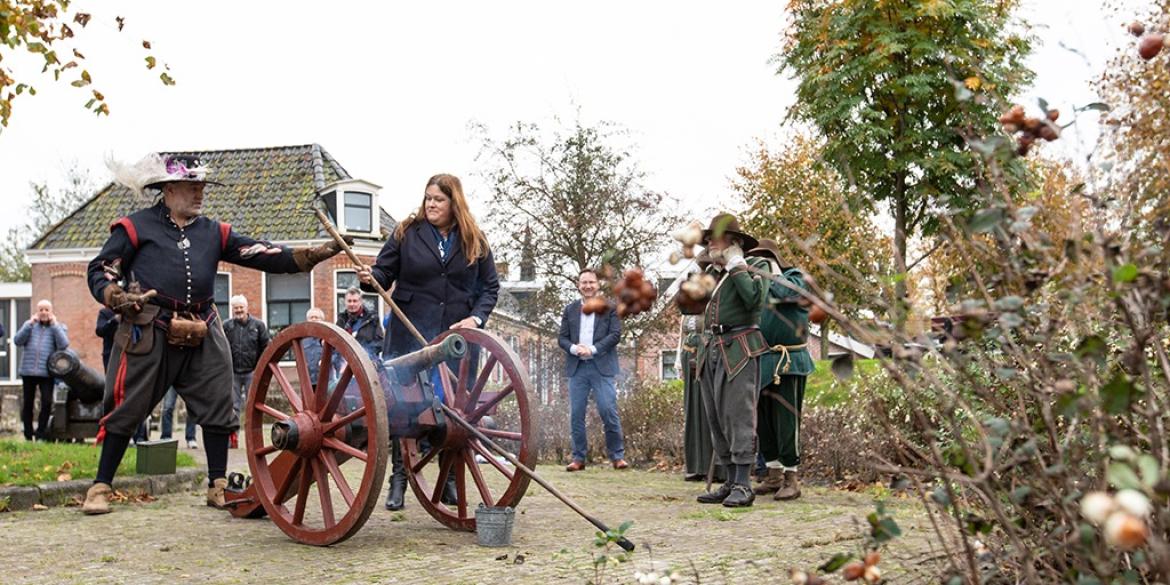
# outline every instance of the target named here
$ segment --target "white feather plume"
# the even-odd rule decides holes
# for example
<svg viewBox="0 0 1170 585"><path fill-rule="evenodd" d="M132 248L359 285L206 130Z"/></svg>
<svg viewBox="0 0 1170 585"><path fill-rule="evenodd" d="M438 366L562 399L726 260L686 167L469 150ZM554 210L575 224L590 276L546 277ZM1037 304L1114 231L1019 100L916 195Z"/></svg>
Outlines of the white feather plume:
<svg viewBox="0 0 1170 585"><path fill-rule="evenodd" d="M130 189L139 195L143 194L146 186L168 177L164 160L158 153L151 153L134 163L130 164L124 164L114 159L112 155L107 155L106 160L107 167L112 171L116 182Z"/></svg>

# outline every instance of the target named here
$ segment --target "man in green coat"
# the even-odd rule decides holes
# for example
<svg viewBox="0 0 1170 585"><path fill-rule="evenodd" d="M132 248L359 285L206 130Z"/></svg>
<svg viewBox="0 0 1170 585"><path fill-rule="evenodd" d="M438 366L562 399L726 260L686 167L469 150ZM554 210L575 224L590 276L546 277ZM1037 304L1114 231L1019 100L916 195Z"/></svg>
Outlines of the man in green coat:
<svg viewBox="0 0 1170 585"><path fill-rule="evenodd" d="M800 418L807 376L815 370L814 363L807 349L808 309L800 302L802 298L798 292L778 282L770 282L768 290L767 301L761 315L760 328L770 349L760 359L760 394L757 415L758 445L767 467L767 476L753 491L758 495L773 493L775 501L797 499L801 493L798 479ZM786 263L774 241L764 238L756 248L749 251L747 256L767 259L782 280L799 289L807 289L802 271Z"/></svg>
<svg viewBox="0 0 1170 585"><path fill-rule="evenodd" d="M735 218L729 214L719 214L712 220L710 228L703 232L702 241L719 273L718 282L704 311L701 330L701 340L696 357L704 406L710 425L716 463L725 466L727 480L717 491L702 494L697 498L700 503L721 503L727 507L751 506L754 500L749 477L750 468L755 459L755 427L759 369L758 357L768 349L758 326L761 311L768 288L766 282L760 275L750 271L743 250L753 248L758 244L755 238L742 232ZM753 265L766 274L770 274L765 260L752 258Z"/></svg>

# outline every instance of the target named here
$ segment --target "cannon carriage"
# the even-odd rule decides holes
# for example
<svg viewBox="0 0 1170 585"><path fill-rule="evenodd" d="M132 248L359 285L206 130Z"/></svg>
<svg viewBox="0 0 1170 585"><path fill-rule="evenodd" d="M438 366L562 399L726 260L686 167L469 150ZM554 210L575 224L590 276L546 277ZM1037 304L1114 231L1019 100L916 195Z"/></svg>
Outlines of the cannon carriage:
<svg viewBox="0 0 1170 585"><path fill-rule="evenodd" d="M527 400L528 374L515 353L496 335L476 328L444 332L419 351L376 365L354 338L339 327L318 321L290 325L275 337L259 360L246 404L243 433L251 478L232 475L226 497L231 514L238 517L267 517L296 542L324 546L345 540L361 529L376 505L384 482L391 439L399 440L411 490L429 515L455 530L474 531L476 505L516 507L528 488L530 477L497 458L480 438L503 442L514 457L529 469L535 464L535 449L530 448L529 437L534 436ZM321 343L319 375L311 378L306 346ZM486 418L501 407L508 408L511 426L500 430ZM455 477L455 504L443 504L443 490L449 476ZM280 363L291 356L293 376L286 375ZM442 390L437 393L431 381L434 368ZM332 379L329 363L340 365L340 374ZM470 425L483 436L479 438L464 425Z"/></svg>

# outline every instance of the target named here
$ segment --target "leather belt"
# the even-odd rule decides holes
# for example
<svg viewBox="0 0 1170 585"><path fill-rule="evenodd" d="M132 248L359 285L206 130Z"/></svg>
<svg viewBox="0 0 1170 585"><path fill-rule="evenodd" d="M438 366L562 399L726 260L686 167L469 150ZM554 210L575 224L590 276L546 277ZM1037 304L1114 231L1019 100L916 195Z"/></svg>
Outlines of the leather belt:
<svg viewBox="0 0 1170 585"><path fill-rule="evenodd" d="M710 334L721 335L745 331L758 329L758 326L754 325L738 326L729 326L716 324L709 327Z"/></svg>

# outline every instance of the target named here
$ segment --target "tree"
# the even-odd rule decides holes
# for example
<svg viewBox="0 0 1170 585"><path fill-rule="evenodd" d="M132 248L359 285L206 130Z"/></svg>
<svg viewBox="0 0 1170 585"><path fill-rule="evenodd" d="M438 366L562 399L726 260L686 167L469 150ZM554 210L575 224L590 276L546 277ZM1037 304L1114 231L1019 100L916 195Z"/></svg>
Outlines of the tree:
<svg viewBox="0 0 1170 585"><path fill-rule="evenodd" d="M74 77L70 83L75 88L90 88L89 99L84 106L96 115L108 115L110 110L102 92L92 87L92 76L81 64L87 57L73 45L76 34L72 25L84 30L92 18L92 14L75 11L70 13L71 0L0 0L0 61L17 56L22 51L44 63L41 73L52 72L54 82L64 77ZM13 102L26 92L31 96L37 93L29 72L17 73L10 64L0 68L0 126L7 126L13 111ZM151 43L143 39L142 46L147 52L144 58L147 69L154 69L158 65L156 57L150 54ZM168 73L169 67L163 64L160 79L164 85L174 85L175 81ZM125 21L122 16L115 17L118 32L123 29Z"/></svg>
<svg viewBox="0 0 1170 585"><path fill-rule="evenodd" d="M643 186L644 175L628 152L615 145L622 132L609 123L587 126L578 121L570 127L558 129L546 137L535 124L517 123L503 140L483 138L483 152L488 164L484 173L492 194L487 223L505 239L496 246L519 256L526 250L533 251L536 272L555 283L561 291L573 291L580 270L608 265L618 270L633 266L642 266L647 256L665 245L673 228L682 222L670 197Z"/></svg>
<svg viewBox="0 0 1170 585"><path fill-rule="evenodd" d="M761 142L747 166L738 168L733 187L745 202L744 225L748 232L760 237L773 238L791 263L813 277L822 289L833 294L833 300L840 310L851 317L871 316L880 312L875 302L888 268L889 238L880 236L871 211L850 209L849 185L834 169L820 158L821 143L809 137L798 134L784 149L772 151ZM822 334L822 345L829 336Z"/></svg>
<svg viewBox="0 0 1170 585"><path fill-rule="evenodd" d="M25 249L52 227L94 196L96 185L88 172L73 165L66 173L64 185L58 189L51 188L47 183L30 183L32 194L28 210L28 220L25 224L11 227L0 247L0 282L28 282L31 277L30 267L24 253Z"/></svg>
<svg viewBox="0 0 1170 585"><path fill-rule="evenodd" d="M790 71L798 79L797 98L789 117L813 124L825 138L824 157L853 184L862 205L887 204L895 224L893 256L897 278L894 320L901 326L904 313L899 308L906 297L907 241L917 233L932 233L937 226L934 215L942 208L969 209L979 184L981 160L968 149L964 136L992 136L998 132L997 116L1005 109L1004 99L1031 80L1033 74L1022 65L1031 41L1017 32L1013 15L1017 0L954 0L950 1L898 0L790 0L791 19L783 52L776 59L782 71Z"/></svg>

